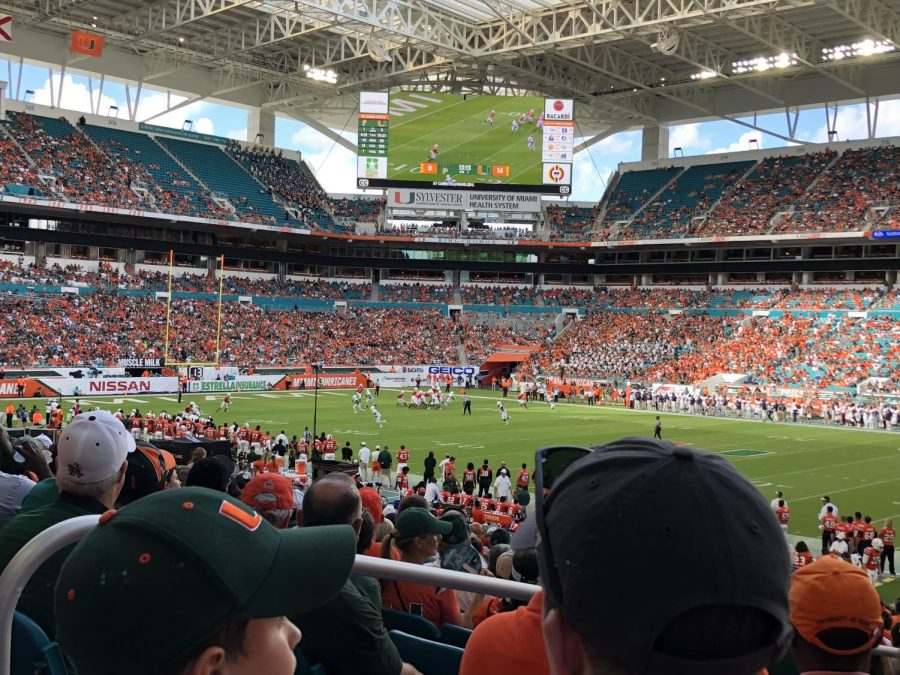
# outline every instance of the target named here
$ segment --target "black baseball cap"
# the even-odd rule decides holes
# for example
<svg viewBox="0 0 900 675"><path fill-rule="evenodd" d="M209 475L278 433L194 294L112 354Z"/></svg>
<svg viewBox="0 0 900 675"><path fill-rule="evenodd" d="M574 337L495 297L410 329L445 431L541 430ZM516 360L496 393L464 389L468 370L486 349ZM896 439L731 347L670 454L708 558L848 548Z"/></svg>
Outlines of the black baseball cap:
<svg viewBox="0 0 900 675"><path fill-rule="evenodd" d="M791 636L788 596L790 565L783 535L768 505L756 488L722 457L711 453L647 438L626 438L596 448L567 467L537 507L544 509L538 538L539 564L546 608L558 608L566 622L594 646L600 656L632 673L668 675L709 675L751 673L776 662L788 648ZM730 610L758 617L767 628L764 637L745 654L722 653L712 639L708 658L698 658L670 647L672 629L681 629L705 609ZM658 548L666 560L665 573L657 573L657 560L649 555L610 555L610 543L625 538Z"/></svg>

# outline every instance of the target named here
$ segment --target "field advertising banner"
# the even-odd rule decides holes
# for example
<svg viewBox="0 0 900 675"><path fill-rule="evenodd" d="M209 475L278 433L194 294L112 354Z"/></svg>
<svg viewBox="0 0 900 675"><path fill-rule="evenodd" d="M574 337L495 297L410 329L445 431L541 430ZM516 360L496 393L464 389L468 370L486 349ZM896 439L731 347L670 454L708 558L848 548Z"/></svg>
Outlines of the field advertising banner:
<svg viewBox="0 0 900 675"><path fill-rule="evenodd" d="M408 92L361 92L358 117L357 188L418 187L444 188L463 191L489 188L499 192L528 192L538 194L568 195L571 190L571 167L574 160L575 117L573 100L530 96L506 96Z"/></svg>
<svg viewBox="0 0 900 675"><path fill-rule="evenodd" d="M365 377L356 373L341 373L337 374L321 373L318 375L319 389L336 389L353 388L366 385L366 381ZM316 376L312 374L296 374L286 377L286 381L290 383L290 389L305 390L314 390L316 386Z"/></svg>
<svg viewBox="0 0 900 675"><path fill-rule="evenodd" d="M204 393L247 392L267 391L276 387L283 379L284 375L256 375L252 376L239 376L235 378L226 380L193 380L188 382L188 392L193 393Z"/></svg>
<svg viewBox="0 0 900 675"><path fill-rule="evenodd" d="M67 397L80 396L150 395L177 392L178 386L178 377L150 377L148 378L49 378L42 380L48 387L57 391L59 395Z"/></svg>

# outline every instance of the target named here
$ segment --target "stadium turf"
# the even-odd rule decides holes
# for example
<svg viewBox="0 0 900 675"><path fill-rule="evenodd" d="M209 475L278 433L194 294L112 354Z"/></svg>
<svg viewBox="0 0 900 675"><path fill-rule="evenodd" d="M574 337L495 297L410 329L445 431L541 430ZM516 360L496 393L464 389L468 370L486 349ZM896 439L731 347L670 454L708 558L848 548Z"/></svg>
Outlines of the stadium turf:
<svg viewBox="0 0 900 675"><path fill-rule="evenodd" d="M900 518L900 434L787 423L771 423L662 413L664 438L720 454L736 465L759 489L768 501L777 488L784 492L792 513L790 533L805 537L812 551L818 553L817 515L822 494L828 494L843 513L859 510L872 516L880 525L885 517ZM411 470L420 475L426 451L433 450L438 458L449 452L457 457L457 467L471 461L477 465L487 456L496 469L502 459L512 468L526 461L531 468L536 447L557 443L594 444L630 435L652 436L655 413L561 403L553 413L547 404L529 402L529 408L521 411L515 398L506 399L511 424L503 426L495 403L499 395L488 391L473 392L473 416L462 416L461 396L457 396L450 408L436 411L397 408L395 390L384 389L376 401L387 423L379 429L370 413L353 414L350 391L319 391L317 430L332 433L341 446L349 440L355 451L363 439L371 446L388 444L393 454L402 442L412 451ZM217 421L259 424L274 435L283 430L290 436L301 432L306 424L313 428L314 393L310 392L235 393L230 413L224 417L214 412L222 397L197 394L186 396L184 401L195 400L204 412L213 414ZM108 410L139 408L142 412L180 409L174 395L119 398L93 398L88 401ZM886 600L894 601L900 593L900 584L885 583L878 589Z"/></svg>
<svg viewBox="0 0 900 675"><path fill-rule="evenodd" d="M442 165L508 165L511 171L508 178L480 176L476 172L466 175L453 174L454 181L490 184L504 183L534 185L542 184L541 146L543 133L532 123L525 123L515 135L511 130L512 119L534 108L536 118L543 111L544 99L537 97L468 96L465 100L462 95L428 94L428 98L436 101L417 100L416 102L427 106L399 116L392 114L389 130L389 154L388 179L442 181L446 176L426 176L418 172L420 163L428 161L433 144L439 144L438 163ZM493 127L485 121L492 108L496 113ZM534 135L535 150L529 150L527 145L528 135Z"/></svg>

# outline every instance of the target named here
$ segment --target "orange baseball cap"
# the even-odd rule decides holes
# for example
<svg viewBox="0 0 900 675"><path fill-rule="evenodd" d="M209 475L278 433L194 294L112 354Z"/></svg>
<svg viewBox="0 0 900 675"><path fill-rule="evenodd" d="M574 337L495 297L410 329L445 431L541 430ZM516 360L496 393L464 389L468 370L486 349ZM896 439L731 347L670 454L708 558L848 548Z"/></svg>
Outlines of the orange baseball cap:
<svg viewBox="0 0 900 675"><path fill-rule="evenodd" d="M240 498L243 503L256 510L293 509L293 490L290 479L280 474L274 473L261 473L253 477L244 488Z"/></svg>
<svg viewBox="0 0 900 675"><path fill-rule="evenodd" d="M879 597L864 571L842 560L823 556L813 564L802 567L793 574L790 592L790 620L800 636L820 649L834 655L854 655L871 649L881 633L883 623ZM839 647L829 644L828 632L832 629L854 629L860 632L859 644Z"/></svg>

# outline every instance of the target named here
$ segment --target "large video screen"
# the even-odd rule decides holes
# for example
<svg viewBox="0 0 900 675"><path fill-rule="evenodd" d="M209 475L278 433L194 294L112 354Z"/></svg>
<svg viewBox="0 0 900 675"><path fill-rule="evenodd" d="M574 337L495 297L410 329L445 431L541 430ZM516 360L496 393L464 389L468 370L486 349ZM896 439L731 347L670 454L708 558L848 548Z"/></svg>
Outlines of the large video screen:
<svg viewBox="0 0 900 675"><path fill-rule="evenodd" d="M358 134L357 181L360 188L397 187L534 192L561 195L569 194L574 150L574 109L572 100L534 97L491 96L408 92L361 92L358 116Z"/></svg>

